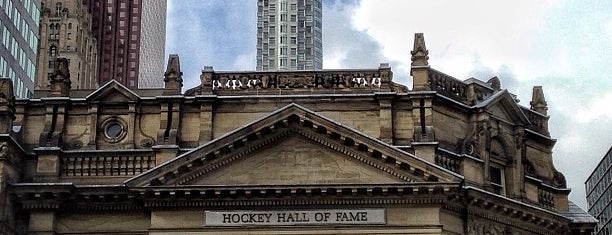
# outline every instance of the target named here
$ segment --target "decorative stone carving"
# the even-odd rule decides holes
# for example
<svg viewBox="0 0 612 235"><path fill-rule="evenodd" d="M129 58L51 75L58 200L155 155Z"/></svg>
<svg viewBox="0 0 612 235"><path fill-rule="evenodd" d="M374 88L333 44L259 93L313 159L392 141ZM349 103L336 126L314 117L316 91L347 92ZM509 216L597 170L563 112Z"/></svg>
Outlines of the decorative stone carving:
<svg viewBox="0 0 612 235"><path fill-rule="evenodd" d="M140 141L140 146L144 148L148 148L152 147L155 143L155 141L154 140L150 138L147 138Z"/></svg>
<svg viewBox="0 0 612 235"><path fill-rule="evenodd" d="M534 166L533 163L526 159L523 160L523 164L524 170L526 175L530 176L535 177L537 178L538 176Z"/></svg>
<svg viewBox="0 0 612 235"><path fill-rule="evenodd" d="M327 71L312 73L291 73L278 75L277 73L265 74L225 73L220 73L216 74L205 71L201 76L202 82L209 85L213 90L229 90L268 89L309 89L313 88L322 89L332 89L336 88L347 89L359 89L363 88L380 89L384 81L391 79L384 76L390 72L381 71L361 71L352 73ZM200 88L194 88L187 91L186 94L199 94L205 86L201 85ZM400 88L406 92L407 89Z"/></svg>
<svg viewBox="0 0 612 235"><path fill-rule="evenodd" d="M408 92L408 87L401 84L400 84L393 82L391 83L392 87L391 85L391 90L394 92ZM381 81L379 80L378 80L379 82Z"/></svg>
<svg viewBox="0 0 612 235"><path fill-rule="evenodd" d="M501 83L499 79L500 78L494 77L493 77L486 82L496 91L501 89Z"/></svg>
<svg viewBox="0 0 612 235"><path fill-rule="evenodd" d="M71 140L73 141L69 141L68 146L69 149L79 149L83 147L84 143L80 140Z"/></svg>
<svg viewBox="0 0 612 235"><path fill-rule="evenodd" d="M0 104L5 104L9 102L12 102L14 98L12 81L8 78L1 78L0 81Z"/></svg>
<svg viewBox="0 0 612 235"><path fill-rule="evenodd" d="M511 228L507 226L504 226L496 224L480 222L472 222L468 227L468 234L473 235L520 235L520 233L515 231Z"/></svg>
<svg viewBox="0 0 612 235"><path fill-rule="evenodd" d="M0 161L4 161L11 162L15 159L13 159L13 155L11 150L7 143L3 142L1 143L0 144Z"/></svg>
<svg viewBox="0 0 612 235"><path fill-rule="evenodd" d="M71 88L71 84L69 67L69 63L68 59L64 58L56 58L55 68L49 79L50 83L50 87L49 96L52 97L65 97L69 96L69 93Z"/></svg>
<svg viewBox="0 0 612 235"><path fill-rule="evenodd" d="M567 187L566 180L563 174L560 172L556 170L554 170L553 183L554 186L560 188L565 188Z"/></svg>

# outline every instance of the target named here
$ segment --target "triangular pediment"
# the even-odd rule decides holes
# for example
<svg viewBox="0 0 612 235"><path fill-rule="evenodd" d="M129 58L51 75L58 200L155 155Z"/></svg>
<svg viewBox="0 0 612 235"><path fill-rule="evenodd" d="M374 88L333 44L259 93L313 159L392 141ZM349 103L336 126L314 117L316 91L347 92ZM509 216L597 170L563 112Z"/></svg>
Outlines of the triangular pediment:
<svg viewBox="0 0 612 235"><path fill-rule="evenodd" d="M481 104L479 108L484 108L491 116L509 123L519 124L523 124L525 125L529 124L528 119L522 111L510 93L506 90L502 90L497 93Z"/></svg>
<svg viewBox="0 0 612 235"><path fill-rule="evenodd" d="M300 185L317 184L356 184L379 183L397 183L406 182L406 180L379 170L352 157L325 146L321 145L298 134L291 134L277 142L249 155L236 160L208 174L184 183L192 185L289 185L296 184Z"/></svg>
<svg viewBox="0 0 612 235"><path fill-rule="evenodd" d="M239 186L252 185L278 185L377 184L416 183L432 182L455 183L461 182L462 177L456 174L355 130L347 127L296 104L291 104L245 126L175 158L125 182L129 186L137 187L158 186L200 186L229 185Z"/></svg>
<svg viewBox="0 0 612 235"><path fill-rule="evenodd" d="M140 99L138 95L127 88L115 80L112 80L107 83L86 97L86 100L90 102L123 102L136 101Z"/></svg>

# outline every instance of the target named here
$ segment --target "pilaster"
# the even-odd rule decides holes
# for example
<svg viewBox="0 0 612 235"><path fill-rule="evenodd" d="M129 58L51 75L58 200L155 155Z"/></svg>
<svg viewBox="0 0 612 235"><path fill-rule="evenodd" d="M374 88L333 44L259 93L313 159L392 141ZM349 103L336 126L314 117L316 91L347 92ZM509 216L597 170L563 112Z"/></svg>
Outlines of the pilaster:
<svg viewBox="0 0 612 235"><path fill-rule="evenodd" d="M199 133L200 131L199 138L199 145L202 145L212 140L213 136L213 104L209 102L205 102L201 104L200 111L200 122Z"/></svg>
<svg viewBox="0 0 612 235"><path fill-rule="evenodd" d="M39 147L34 149L37 156L36 173L34 179L37 182L55 182L59 179L61 159L60 160L61 149L57 147Z"/></svg>
<svg viewBox="0 0 612 235"><path fill-rule="evenodd" d="M156 166L157 166L174 158L178 155L179 149L178 145L160 145L156 146L151 147L155 152L156 155L155 160Z"/></svg>
<svg viewBox="0 0 612 235"><path fill-rule="evenodd" d="M97 149L97 145L96 140L97 136L98 118L98 105L96 102L95 104L91 104L88 111L89 117L89 139L88 148L91 149Z"/></svg>
<svg viewBox="0 0 612 235"><path fill-rule="evenodd" d="M57 234L56 231L56 213L53 211L31 211L30 214L30 221L28 229L28 234L39 235L53 235Z"/></svg>
<svg viewBox="0 0 612 235"><path fill-rule="evenodd" d="M377 93L376 96L379 102L380 107L379 110L380 134L380 140L386 143L393 144L393 125L392 104L392 100L395 93L391 92L392 93Z"/></svg>

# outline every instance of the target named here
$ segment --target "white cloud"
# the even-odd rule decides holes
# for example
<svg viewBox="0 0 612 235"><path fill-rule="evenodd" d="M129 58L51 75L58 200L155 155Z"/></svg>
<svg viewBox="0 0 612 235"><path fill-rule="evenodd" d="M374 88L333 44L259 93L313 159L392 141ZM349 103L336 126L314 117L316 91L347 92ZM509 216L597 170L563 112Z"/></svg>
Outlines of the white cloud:
<svg viewBox="0 0 612 235"><path fill-rule="evenodd" d="M558 139L553 155L557 169L564 173L573 191L570 198L585 208L584 181L612 144L612 108L612 79L607 79L612 73L610 46L612 42L612 2L608 0L592 0L587 4L578 0L555 0L535 1L527 0L505 1L474 0L470 1L439 0L423 1L388 0L324 1L323 37L324 47L324 68L376 68L380 62L390 62L393 68L395 80L410 86L410 52L412 48L414 33L423 32L430 55L430 66L461 79L473 76L484 81L496 75L502 80L502 85L518 95L524 105L528 106L532 86L542 84L549 106L551 137ZM166 53L180 53L186 89L197 85L200 71L204 65L214 65L216 70L253 70L255 66L255 3L251 0L213 1L187 0L170 0Z"/></svg>
<svg viewBox="0 0 612 235"><path fill-rule="evenodd" d="M199 76L204 66L213 66L215 70L255 70L255 64L256 30L255 26L256 14L256 2L249 0L215 1L187 0L170 0L168 10L167 44L166 53L171 54L178 54L181 58L181 68L184 73L184 90L197 86L200 82Z"/></svg>
<svg viewBox="0 0 612 235"><path fill-rule="evenodd" d="M349 24L355 5L351 5L341 1L327 2L323 11L323 39L324 69L352 68L376 68L380 62L387 62L382 53L382 48L376 41L365 32L356 30Z"/></svg>
<svg viewBox="0 0 612 235"><path fill-rule="evenodd" d="M394 67L409 68L414 33L423 32L430 55L430 66L462 79L473 76L485 81L496 75L502 80L502 85L518 95L524 105L528 106L531 95L531 86L543 85L549 105L551 118L549 123L552 137L559 139L553 155L557 168L567 176L569 185L574 191L570 196L572 200L585 207L584 181L612 143L612 110L609 105L612 101L612 80L606 78L612 71L612 53L610 53L612 17L610 11L612 4L608 1L596 0L588 4L574 0L532 1L528 0L506 1L473 0L468 2L447 0L424 1L386 0L382 5L380 0L363 0L352 14L352 22L357 31L365 32L381 45L384 57L399 63ZM409 77L408 69L394 69L396 76Z"/></svg>

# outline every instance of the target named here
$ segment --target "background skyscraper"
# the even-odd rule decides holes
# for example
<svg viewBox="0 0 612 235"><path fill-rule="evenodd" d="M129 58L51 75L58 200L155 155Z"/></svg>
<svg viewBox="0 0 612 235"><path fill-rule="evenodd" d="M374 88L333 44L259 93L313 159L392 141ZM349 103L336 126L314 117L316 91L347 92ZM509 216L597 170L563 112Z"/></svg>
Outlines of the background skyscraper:
<svg viewBox="0 0 612 235"><path fill-rule="evenodd" d="M597 219L600 221L595 228L594 235L606 235L612 233L612 149L611 147L586 181L586 196L588 204L588 212Z"/></svg>
<svg viewBox="0 0 612 235"><path fill-rule="evenodd" d="M18 97L30 97L34 88L34 82L36 71L36 55L38 44L38 40L40 9L40 0L0 0L0 32L2 40L0 48L0 77L9 77L13 81L15 94Z"/></svg>
<svg viewBox="0 0 612 235"><path fill-rule="evenodd" d="M85 0L88 4L93 17L93 30L99 45L99 73L98 79L101 85L114 79L131 89L149 87L163 87L163 81L165 45L166 0Z"/></svg>
<svg viewBox="0 0 612 235"><path fill-rule="evenodd" d="M322 5L321 0L258 0L257 25L257 71L278 70L313 70L322 69Z"/></svg>
<svg viewBox="0 0 612 235"><path fill-rule="evenodd" d="M43 5L40 27L40 44L38 49L37 72L35 89L48 89L49 81L49 74L54 72L56 59L60 57L69 59L69 68L71 75L71 85L73 89L94 89L98 87L97 75L98 57L98 49L96 40L93 35L91 30L92 18L88 11L87 6L82 3L82 0L42 0L42 7Z"/></svg>

